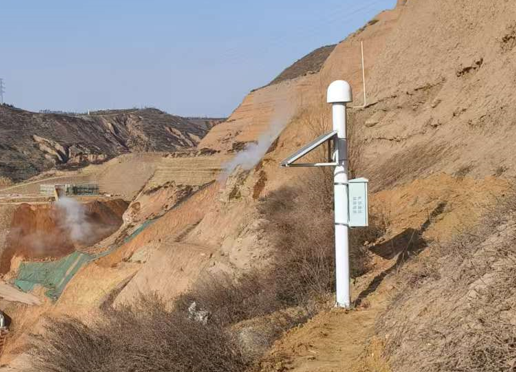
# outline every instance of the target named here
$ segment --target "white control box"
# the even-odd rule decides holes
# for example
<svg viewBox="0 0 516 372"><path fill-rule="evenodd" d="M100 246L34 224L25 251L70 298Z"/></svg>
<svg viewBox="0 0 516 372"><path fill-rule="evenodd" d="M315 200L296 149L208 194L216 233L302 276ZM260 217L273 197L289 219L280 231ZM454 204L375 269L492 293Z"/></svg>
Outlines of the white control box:
<svg viewBox="0 0 516 372"><path fill-rule="evenodd" d="M362 178L354 179L348 181L349 201L349 227L368 227L368 179Z"/></svg>

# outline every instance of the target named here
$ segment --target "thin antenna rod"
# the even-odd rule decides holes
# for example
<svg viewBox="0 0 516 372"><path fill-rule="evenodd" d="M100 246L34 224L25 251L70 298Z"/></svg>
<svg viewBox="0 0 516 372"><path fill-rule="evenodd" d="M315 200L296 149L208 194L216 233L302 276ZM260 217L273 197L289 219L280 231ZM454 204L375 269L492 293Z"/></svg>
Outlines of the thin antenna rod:
<svg viewBox="0 0 516 372"><path fill-rule="evenodd" d="M363 87L363 89L364 107L367 106L366 87L365 72L364 53L364 48L363 41L361 41L361 51L362 69Z"/></svg>
<svg viewBox="0 0 516 372"><path fill-rule="evenodd" d="M365 108L367 105L366 83L365 72L365 65L364 52L364 48L363 41L361 41L361 64L362 70L363 90L363 105L359 106L354 106L351 108Z"/></svg>
<svg viewBox="0 0 516 372"><path fill-rule="evenodd" d="M5 89L4 85L3 80L4 79L0 78L0 105L3 105L4 103L4 97Z"/></svg>

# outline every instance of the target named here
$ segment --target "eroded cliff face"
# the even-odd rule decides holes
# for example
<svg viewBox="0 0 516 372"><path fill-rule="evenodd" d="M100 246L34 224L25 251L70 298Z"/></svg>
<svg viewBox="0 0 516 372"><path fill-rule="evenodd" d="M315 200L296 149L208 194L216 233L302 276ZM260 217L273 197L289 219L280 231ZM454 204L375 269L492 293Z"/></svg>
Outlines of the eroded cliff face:
<svg viewBox="0 0 516 372"><path fill-rule="evenodd" d="M513 126L515 116L513 91L515 82L510 77L515 73L514 52L512 44L516 8L509 2L486 3L481 1L439 1L430 3L414 0L402 7L402 15L397 26L370 71L369 85L370 107L356 113L354 119L360 130L368 174L382 186L390 186L396 182L404 182L438 172L462 176L514 175L514 153L511 149L516 135Z"/></svg>
<svg viewBox="0 0 516 372"><path fill-rule="evenodd" d="M181 117L170 115L155 109L133 110L122 110L92 113L91 115L37 114L1 105L0 110L0 130L2 134L2 144L0 148L0 176L18 181L31 177L56 166L61 168L82 166L93 163L99 163L124 153L139 152L172 152L179 149L193 148L207 132L206 124L189 120Z"/></svg>

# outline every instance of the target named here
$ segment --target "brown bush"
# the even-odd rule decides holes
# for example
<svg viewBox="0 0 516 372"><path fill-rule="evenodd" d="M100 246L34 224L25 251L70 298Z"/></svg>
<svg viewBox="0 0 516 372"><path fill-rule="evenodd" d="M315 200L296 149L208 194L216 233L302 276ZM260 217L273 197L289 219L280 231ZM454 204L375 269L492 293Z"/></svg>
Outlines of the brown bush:
<svg viewBox="0 0 516 372"><path fill-rule="evenodd" d="M259 210L266 220L265 229L275 249L272 264L272 273L276 289L276 294L280 302L291 305L300 304L311 298L323 296L333 291L335 282L334 261L335 254L333 206L333 184L329 172L312 173L300 180L298 188L282 188L270 194L262 200ZM384 233L386 228L383 220L371 217L371 227L364 229L352 229L350 236L350 256L352 277L360 276L367 271L370 257L363 243L374 241Z"/></svg>
<svg viewBox="0 0 516 372"><path fill-rule="evenodd" d="M246 369L249 364L242 352L238 342L232 334L215 322L204 325L189 318L184 313L177 311L170 312L166 310L165 304L155 297L147 297L139 300L135 305L107 311L102 319L89 327L76 319L64 319L52 322L47 326L45 337L36 339L31 352L33 357L35 371L46 372L89 372L93 371L108 372L136 372L231 371L240 372Z"/></svg>
<svg viewBox="0 0 516 372"><path fill-rule="evenodd" d="M199 309L210 313L210 321L223 326L231 325L246 320L271 313L281 308L280 304L275 301L274 294L267 271L261 272L253 271L237 279L233 278L227 274L207 275L201 278L190 291L180 296L175 302L177 310L185 312L194 301Z"/></svg>
<svg viewBox="0 0 516 372"><path fill-rule="evenodd" d="M175 302L177 310L185 314L189 312L189 307L195 302L197 312L203 312L203 315L207 315L208 323L231 329L237 336L243 349L246 360L257 361L270 346L286 331L304 322L314 314L314 308L308 305L292 308L278 297L274 274L274 270L264 270L259 272L254 271L236 280L226 274L210 275L203 278L187 293L180 296Z"/></svg>
<svg viewBox="0 0 516 372"><path fill-rule="evenodd" d="M111 358L116 351L114 342L107 334L96 327L89 327L76 319L64 318L65 319L55 320L46 326L46 334L44 338L40 336L34 336L31 352L33 367L32 371L81 372L100 371L98 372L111 371L105 368L112 364Z"/></svg>
<svg viewBox="0 0 516 372"><path fill-rule="evenodd" d="M210 312L211 320L221 325L230 325L257 317L267 315L292 306L303 306L306 315L311 313L313 300L324 298L334 290L335 281L333 199L333 188L332 173L327 170L317 170L301 180L296 188L284 187L262 198L258 208L266 221L263 226L274 247L269 266L258 271L251 272L237 279L224 274L204 277L187 293L182 295L176 302L177 308L185 312L194 301L200 310ZM369 253L364 246L365 241L373 242L385 233L386 226L384 220L373 215L371 219L371 227L364 229L355 229L351 231L350 240L351 245L350 256L353 278L361 275L367 271L370 259ZM304 316L291 318L290 323L295 324L304 321Z"/></svg>

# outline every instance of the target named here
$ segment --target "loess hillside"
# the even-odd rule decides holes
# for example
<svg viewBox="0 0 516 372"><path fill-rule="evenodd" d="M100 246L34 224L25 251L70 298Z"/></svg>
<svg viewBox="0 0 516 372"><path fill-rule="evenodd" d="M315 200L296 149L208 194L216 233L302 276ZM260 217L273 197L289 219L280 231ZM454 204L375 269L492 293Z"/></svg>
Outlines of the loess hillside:
<svg viewBox="0 0 516 372"><path fill-rule="evenodd" d="M143 152L172 152L176 150L193 148L208 131L206 124L176 116L154 109L102 111L84 115L71 116L64 114L33 113L0 105L0 133L2 140L0 147L0 176L15 181L24 180L56 166L61 168L82 166L93 163L99 163L124 153Z"/></svg>

